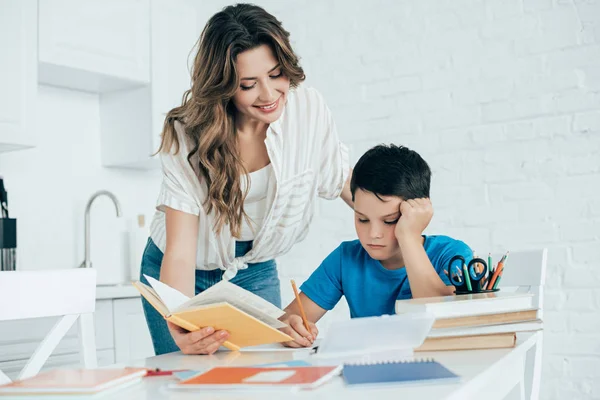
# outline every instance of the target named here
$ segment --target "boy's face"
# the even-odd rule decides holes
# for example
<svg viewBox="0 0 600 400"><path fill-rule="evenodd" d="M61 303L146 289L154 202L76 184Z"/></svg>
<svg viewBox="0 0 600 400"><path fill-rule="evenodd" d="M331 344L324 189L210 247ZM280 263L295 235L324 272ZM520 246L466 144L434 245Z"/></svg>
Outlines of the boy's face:
<svg viewBox="0 0 600 400"><path fill-rule="evenodd" d="M402 198L395 196L381 196L377 197L373 193L357 189L355 193L354 203L355 217L355 228L359 239L363 247L373 259L384 261L398 256L400 251L399 245L395 235L395 227L400 217L400 213L399 208Z"/></svg>

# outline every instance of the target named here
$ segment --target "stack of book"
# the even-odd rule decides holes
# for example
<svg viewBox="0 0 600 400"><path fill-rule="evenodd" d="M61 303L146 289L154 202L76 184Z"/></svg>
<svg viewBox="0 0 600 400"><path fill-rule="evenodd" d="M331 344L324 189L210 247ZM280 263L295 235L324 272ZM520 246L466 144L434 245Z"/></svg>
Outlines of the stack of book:
<svg viewBox="0 0 600 400"><path fill-rule="evenodd" d="M427 312L433 314L436 319L432 328L425 341L416 351L460 350L473 349L506 348L514 346L516 341L516 333L540 330L544 327L538 315L538 310L532 306L533 293L525 293L494 292L452 296L398 300L396 304L396 313L401 314L415 312Z"/></svg>

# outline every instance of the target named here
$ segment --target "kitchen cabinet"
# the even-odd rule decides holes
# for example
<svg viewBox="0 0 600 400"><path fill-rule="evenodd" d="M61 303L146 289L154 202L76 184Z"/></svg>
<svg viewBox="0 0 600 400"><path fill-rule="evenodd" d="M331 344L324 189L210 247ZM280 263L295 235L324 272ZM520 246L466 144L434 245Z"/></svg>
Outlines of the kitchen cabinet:
<svg viewBox="0 0 600 400"><path fill-rule="evenodd" d="M148 84L150 79L149 18L149 0L39 0L39 83L99 93L138 87Z"/></svg>
<svg viewBox="0 0 600 400"><path fill-rule="evenodd" d="M113 301L114 309L114 331L115 353L115 362L121 363L136 359L148 357L154 355L150 334L147 327L140 298L134 298L132 299L121 299Z"/></svg>
<svg viewBox="0 0 600 400"><path fill-rule="evenodd" d="M197 7L191 0L39 0L39 83L98 93L99 101L102 162L103 166L142 169L153 169L159 167L158 159L150 156L158 150L165 114L174 107L180 105L184 91L191 87L190 68L194 55L193 48L198 38Z"/></svg>
<svg viewBox="0 0 600 400"><path fill-rule="evenodd" d="M156 152L160 144L160 137L166 113L181 103L183 93L191 87L191 69L195 54L193 50L198 37L197 11L189 1L183 0L172 1L164 0L150 0L150 36L151 84L142 88L103 94L100 99L102 161L104 166L149 169L159 167L157 157L151 158L151 154Z"/></svg>
<svg viewBox="0 0 600 400"><path fill-rule="evenodd" d="M0 64L0 152L11 151L35 146L35 107L37 92L37 44L38 40L37 11L37 0L16 1L12 0L0 0L0 47L1 51Z"/></svg>

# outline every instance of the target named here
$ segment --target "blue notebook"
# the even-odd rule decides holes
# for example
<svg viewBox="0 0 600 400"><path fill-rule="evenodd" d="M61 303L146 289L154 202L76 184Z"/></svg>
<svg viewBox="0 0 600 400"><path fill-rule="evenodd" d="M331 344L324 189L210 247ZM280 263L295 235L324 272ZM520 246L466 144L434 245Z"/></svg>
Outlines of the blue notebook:
<svg viewBox="0 0 600 400"><path fill-rule="evenodd" d="M349 385L387 383L431 383L436 382L445 383L454 380L458 380L459 376L455 374L436 361L432 360L418 360L414 361L408 361L390 362L374 364L348 365L344 365L343 370L343 375L345 382Z"/></svg>

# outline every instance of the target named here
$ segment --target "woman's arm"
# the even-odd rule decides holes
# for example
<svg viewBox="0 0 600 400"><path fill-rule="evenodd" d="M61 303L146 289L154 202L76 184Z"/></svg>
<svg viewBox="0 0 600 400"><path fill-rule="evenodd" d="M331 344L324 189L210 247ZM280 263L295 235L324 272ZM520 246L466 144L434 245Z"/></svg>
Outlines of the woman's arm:
<svg viewBox="0 0 600 400"><path fill-rule="evenodd" d="M166 246L162 262L160 278L161 281L178 290L189 297L195 296L195 273L199 220L198 216L190 214L167 207L165 207L166 219Z"/></svg>
<svg viewBox="0 0 600 400"><path fill-rule="evenodd" d="M166 247L161 267L160 280L191 298L195 295L195 273L199 220L198 216L182 212L165 206L166 220ZM206 327L194 332L190 332L174 324L167 322L171 334L176 344L184 354L212 354L229 338L229 332L221 330L216 332L213 327Z"/></svg>

